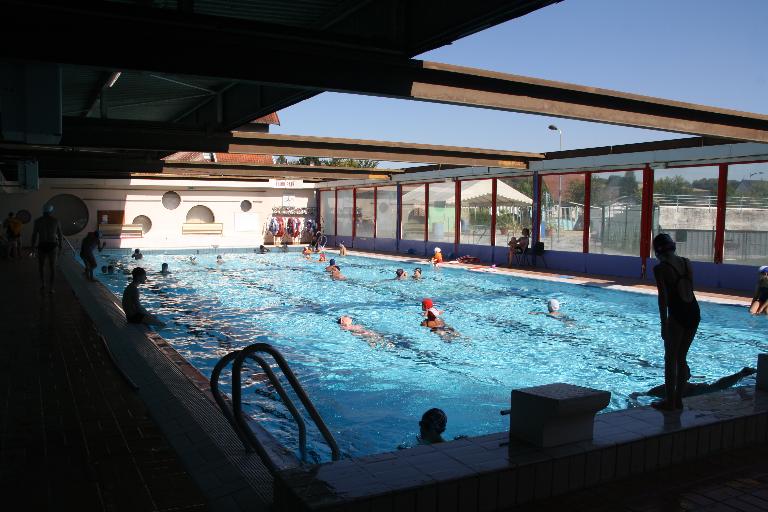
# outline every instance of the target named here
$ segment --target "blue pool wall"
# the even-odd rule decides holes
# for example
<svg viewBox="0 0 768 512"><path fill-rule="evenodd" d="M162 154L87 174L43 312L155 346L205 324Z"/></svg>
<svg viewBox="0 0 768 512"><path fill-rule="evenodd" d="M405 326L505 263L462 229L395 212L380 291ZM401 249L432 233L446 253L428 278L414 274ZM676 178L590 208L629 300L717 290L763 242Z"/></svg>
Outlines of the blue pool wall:
<svg viewBox="0 0 768 512"><path fill-rule="evenodd" d="M328 236L329 246L335 246L340 239L350 247L361 250L398 253L420 257L429 257L433 254L434 248L440 246L445 257L470 255L479 258L483 263L501 265L507 265L507 247L460 244L456 247L451 243L392 239L388 238L357 238ZM574 272L614 277L641 278L641 257L557 251L545 251L544 262L539 259L536 266L543 268L545 262L547 269L566 272ZM753 292L757 279L757 269L753 266L722 264L692 261L696 286L708 288L723 288ZM652 269L657 263L656 258L648 258L645 280L653 283L653 274Z"/></svg>

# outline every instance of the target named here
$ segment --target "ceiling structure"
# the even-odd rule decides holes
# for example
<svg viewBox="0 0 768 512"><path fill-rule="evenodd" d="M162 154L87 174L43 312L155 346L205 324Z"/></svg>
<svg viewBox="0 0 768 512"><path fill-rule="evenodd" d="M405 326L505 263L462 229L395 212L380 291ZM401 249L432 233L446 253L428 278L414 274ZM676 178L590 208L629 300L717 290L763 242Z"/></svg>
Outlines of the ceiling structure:
<svg viewBox="0 0 768 512"><path fill-rule="evenodd" d="M0 0L7 44L0 46L0 170L8 174L19 159L36 159L41 175L75 176L96 172L122 178L133 172L170 174L161 159L176 151L218 152L359 158L461 165L483 165L525 169L528 161L544 158L540 154L385 142L269 135L264 124L250 122L327 90L534 113L730 139L768 142L768 116L684 103L607 90L416 60L411 57L478 31L553 4L561 0L486 0L482 2L423 0L204 0L70 1ZM48 119L46 137L17 136L34 130L33 116ZM244 179L262 171L267 178L292 169L260 167L245 170Z"/></svg>

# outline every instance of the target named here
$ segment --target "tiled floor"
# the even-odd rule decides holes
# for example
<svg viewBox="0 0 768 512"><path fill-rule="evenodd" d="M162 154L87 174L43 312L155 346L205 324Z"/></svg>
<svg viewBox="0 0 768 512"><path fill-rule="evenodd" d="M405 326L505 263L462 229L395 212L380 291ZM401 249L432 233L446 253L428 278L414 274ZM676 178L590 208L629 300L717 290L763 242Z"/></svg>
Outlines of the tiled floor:
<svg viewBox="0 0 768 512"><path fill-rule="evenodd" d="M60 275L53 295L39 293L34 260L0 261L0 457L0 494L5 505L16 503L20 510L196 511L208 510L204 498L153 421L148 417L146 408L112 364L93 325L73 295L65 280Z"/></svg>

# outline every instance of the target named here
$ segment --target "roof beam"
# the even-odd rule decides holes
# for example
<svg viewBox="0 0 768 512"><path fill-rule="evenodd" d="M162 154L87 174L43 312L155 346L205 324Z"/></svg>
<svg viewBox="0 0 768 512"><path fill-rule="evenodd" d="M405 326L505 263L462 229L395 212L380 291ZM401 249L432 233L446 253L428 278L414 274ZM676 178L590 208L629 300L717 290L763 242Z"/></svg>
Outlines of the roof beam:
<svg viewBox="0 0 768 512"><path fill-rule="evenodd" d="M19 30L27 45L0 45L0 57L97 66L113 69L132 69L207 76L298 89L295 95L282 97L286 104L305 98L313 91L336 91L538 114L574 119L755 142L768 142L768 116L656 98L597 88L430 62L410 60L384 42L326 34L308 30L300 31L233 19L225 24L212 22L219 18L196 15L185 15L171 11L138 9L116 4L79 2L59 5L43 2L0 0L6 34ZM259 66L243 66L242 52L258 51ZM258 107L252 114L263 114L272 107ZM217 55L216 59L198 59L201 54ZM57 44L48 44L53 37Z"/></svg>
<svg viewBox="0 0 768 512"><path fill-rule="evenodd" d="M353 158L389 161L522 168L526 168L528 160L544 158L542 154L488 149L351 139L346 139L244 132L216 132L211 134L194 130L186 130L164 124L149 123L109 122L93 119L65 118L61 146L83 148L120 150L183 151L219 152L228 153Z"/></svg>

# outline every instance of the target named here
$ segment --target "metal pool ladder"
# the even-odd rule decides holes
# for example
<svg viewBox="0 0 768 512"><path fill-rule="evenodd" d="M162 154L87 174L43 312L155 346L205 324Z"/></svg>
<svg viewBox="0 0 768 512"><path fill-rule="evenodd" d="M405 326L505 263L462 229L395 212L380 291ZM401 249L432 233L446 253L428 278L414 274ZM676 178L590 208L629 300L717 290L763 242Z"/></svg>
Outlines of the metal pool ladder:
<svg viewBox="0 0 768 512"><path fill-rule="evenodd" d="M230 423L248 452L256 451L274 473L275 467L264 447L248 425L242 410L242 387L241 376L243 363L247 359L251 359L258 363L298 425L300 455L303 462L306 457L306 426L303 418L270 366L258 353L265 353L271 355L281 370L331 450L332 460L337 460L341 458L338 445L311 401L281 353L271 345L264 343L257 343L241 349L231 352L223 357L213 369L210 380L210 386L213 396L226 418ZM232 370L232 404L231 411L219 388L219 379L222 371L233 359Z"/></svg>

